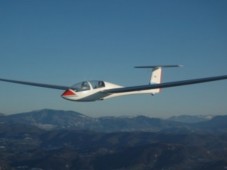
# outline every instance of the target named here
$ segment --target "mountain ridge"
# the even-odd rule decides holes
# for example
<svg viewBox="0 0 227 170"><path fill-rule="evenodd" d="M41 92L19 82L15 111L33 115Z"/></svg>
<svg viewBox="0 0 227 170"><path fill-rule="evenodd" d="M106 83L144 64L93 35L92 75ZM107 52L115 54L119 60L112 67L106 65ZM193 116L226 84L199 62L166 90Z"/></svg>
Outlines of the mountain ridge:
<svg viewBox="0 0 227 170"><path fill-rule="evenodd" d="M209 120L213 118L215 116L209 116L197 115L199 116L195 115L181 115L177 116L173 116L167 119L169 120L178 122L187 123L197 123Z"/></svg>
<svg viewBox="0 0 227 170"><path fill-rule="evenodd" d="M44 129L48 130L53 129L63 129L86 130L99 131L104 132L127 131L146 131L153 132L173 130L187 131L191 131L199 129L204 131L211 130L215 128L215 130L227 131L227 116L216 116L210 119L204 117L198 116L185 116L173 117L169 119L154 118L148 117L141 115L133 117L113 117L115 116L107 117L102 117L96 118L87 116L78 112L72 111L68 111L48 109L38 110L29 112L14 114L0 117L0 122L17 123L28 125L32 125Z"/></svg>
<svg viewBox="0 0 227 170"><path fill-rule="evenodd" d="M12 115L0 117L0 164L2 169L38 169L42 170L47 169L65 170L70 169L85 169L89 170L122 169L128 170L135 169L147 170L148 169L174 169L179 170L183 169L196 170L205 169L209 170L216 169L225 169L227 162L226 156L227 152L224 148L227 148L227 133L226 129L227 116L217 116L210 120L196 123L183 123L143 116L139 116L127 118L109 117L93 118L76 113L65 111L47 110L46 109L27 113L22 113L15 116ZM54 127L44 127L49 125Z"/></svg>

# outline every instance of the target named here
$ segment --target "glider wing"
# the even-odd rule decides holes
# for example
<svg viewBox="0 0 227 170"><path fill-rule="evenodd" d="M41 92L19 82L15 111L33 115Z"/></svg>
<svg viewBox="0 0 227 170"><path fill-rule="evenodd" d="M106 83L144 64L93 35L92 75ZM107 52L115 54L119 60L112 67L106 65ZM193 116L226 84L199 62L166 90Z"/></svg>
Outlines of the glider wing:
<svg viewBox="0 0 227 170"><path fill-rule="evenodd" d="M127 92L140 91L153 89L160 88L166 88L180 86L189 85L193 84L204 83L214 81L222 80L227 79L227 75L223 75L223 76L210 77L204 78L194 79L178 81L162 83L158 84L145 85L137 86L126 87L120 88L116 88L103 91L103 92L108 93L122 93Z"/></svg>
<svg viewBox="0 0 227 170"><path fill-rule="evenodd" d="M0 78L0 81L8 82L13 83L27 85L40 87L49 88L62 90L66 90L70 88L71 87L65 86L56 85L48 84L37 83L31 82L22 81L14 80L4 79Z"/></svg>

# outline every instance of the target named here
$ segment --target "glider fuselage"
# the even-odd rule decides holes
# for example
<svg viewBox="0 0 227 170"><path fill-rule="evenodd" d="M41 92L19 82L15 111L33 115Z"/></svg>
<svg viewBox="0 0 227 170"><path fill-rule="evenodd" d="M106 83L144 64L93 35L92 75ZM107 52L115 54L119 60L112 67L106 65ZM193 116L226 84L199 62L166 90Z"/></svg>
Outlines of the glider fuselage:
<svg viewBox="0 0 227 170"><path fill-rule="evenodd" d="M69 89L65 90L65 92L61 95L62 97L63 98L67 100L76 101L86 102L90 101L103 100L109 98L126 95L135 94L147 94L145 93L151 94L156 91L155 89L151 90L145 90L129 92L119 93L114 93L114 94L106 92L107 90L120 88L124 87L122 86L108 82L102 81L93 80L91 81L84 81L76 84Z"/></svg>

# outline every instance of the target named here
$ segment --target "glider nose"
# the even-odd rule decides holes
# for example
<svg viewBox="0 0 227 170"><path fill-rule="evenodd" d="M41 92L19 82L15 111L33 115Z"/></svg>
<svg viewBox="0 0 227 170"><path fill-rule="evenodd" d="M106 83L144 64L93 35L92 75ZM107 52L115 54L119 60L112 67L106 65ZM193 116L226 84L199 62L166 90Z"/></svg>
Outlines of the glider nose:
<svg viewBox="0 0 227 170"><path fill-rule="evenodd" d="M67 98L72 97L76 95L76 92L75 91L71 89L67 89L61 96L64 98L69 99Z"/></svg>

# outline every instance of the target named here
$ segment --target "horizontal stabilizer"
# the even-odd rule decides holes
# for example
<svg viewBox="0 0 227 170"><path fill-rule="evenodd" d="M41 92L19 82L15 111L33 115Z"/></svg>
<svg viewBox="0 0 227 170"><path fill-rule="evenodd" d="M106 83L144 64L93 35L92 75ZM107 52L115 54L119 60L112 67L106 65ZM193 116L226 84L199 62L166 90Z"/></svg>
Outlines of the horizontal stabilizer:
<svg viewBox="0 0 227 170"><path fill-rule="evenodd" d="M155 65L151 66L135 66L135 68L153 68L151 69L158 68L166 68L177 67L181 67L184 65Z"/></svg>

